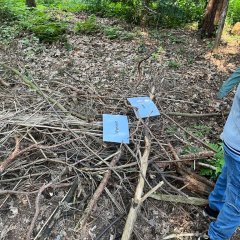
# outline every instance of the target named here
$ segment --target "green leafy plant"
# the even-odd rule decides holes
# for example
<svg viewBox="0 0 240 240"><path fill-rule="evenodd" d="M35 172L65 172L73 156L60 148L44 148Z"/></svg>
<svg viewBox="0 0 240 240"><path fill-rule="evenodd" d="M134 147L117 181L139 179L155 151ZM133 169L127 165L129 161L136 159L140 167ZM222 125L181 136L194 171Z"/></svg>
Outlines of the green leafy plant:
<svg viewBox="0 0 240 240"><path fill-rule="evenodd" d="M45 42L51 43L55 41L61 40L65 40L64 35L64 34L66 30L66 26L64 23L58 22L49 22L49 23L38 25L32 27L31 30L39 39L40 41Z"/></svg>
<svg viewBox="0 0 240 240"><path fill-rule="evenodd" d="M123 28L119 27L112 27L106 26L103 28L104 34L108 37L106 38L113 39L130 40L132 40L134 38L135 34L130 32L125 31Z"/></svg>
<svg viewBox="0 0 240 240"><path fill-rule="evenodd" d="M16 37L19 32L19 30L18 26L14 25L10 26L12 25L4 25L0 26L0 42L7 44L9 43Z"/></svg>
<svg viewBox="0 0 240 240"><path fill-rule="evenodd" d="M99 30L99 27L96 21L96 16L94 15L90 15L86 20L77 22L74 29L76 33L80 33L91 34Z"/></svg>
<svg viewBox="0 0 240 240"><path fill-rule="evenodd" d="M240 1L238 0L230 0L229 6L228 15L227 21L231 24L235 24L235 23L240 21Z"/></svg>
<svg viewBox="0 0 240 240"><path fill-rule="evenodd" d="M180 67L180 65L177 61L173 60L169 60L171 61L168 61L168 67L176 69Z"/></svg>
<svg viewBox="0 0 240 240"><path fill-rule="evenodd" d="M209 143L209 146L216 151L215 155L213 157L210 161L205 162L210 165L216 168L216 170L211 169L204 167L201 168L200 173L203 176L208 176L213 178L217 178L217 177L221 172L222 168L224 165L224 159L223 144L221 143L217 144Z"/></svg>
<svg viewBox="0 0 240 240"><path fill-rule="evenodd" d="M158 58L164 51L163 47L161 46L159 47L158 47L156 51L152 54L152 58L155 60L158 59Z"/></svg>

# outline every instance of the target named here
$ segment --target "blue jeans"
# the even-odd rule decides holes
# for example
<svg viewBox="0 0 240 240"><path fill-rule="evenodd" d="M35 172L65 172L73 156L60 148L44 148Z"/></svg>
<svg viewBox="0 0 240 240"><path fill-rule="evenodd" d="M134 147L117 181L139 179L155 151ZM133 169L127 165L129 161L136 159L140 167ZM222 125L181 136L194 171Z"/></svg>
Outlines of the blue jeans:
<svg viewBox="0 0 240 240"><path fill-rule="evenodd" d="M218 179L214 189L211 193L209 197L209 204L212 209L220 211L220 212L216 221L210 224L208 234L211 240L226 240L230 238L234 233L238 226L240 226L240 156L235 153L225 146L224 147L224 154L225 164L223 168L222 172Z"/></svg>

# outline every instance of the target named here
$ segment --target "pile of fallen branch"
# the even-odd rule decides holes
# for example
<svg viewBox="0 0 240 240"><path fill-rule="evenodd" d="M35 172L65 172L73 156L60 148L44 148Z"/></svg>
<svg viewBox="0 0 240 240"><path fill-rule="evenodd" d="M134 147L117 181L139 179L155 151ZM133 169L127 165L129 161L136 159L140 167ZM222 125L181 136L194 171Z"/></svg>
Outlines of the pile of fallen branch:
<svg viewBox="0 0 240 240"><path fill-rule="evenodd" d="M151 198L158 200L198 205L203 205L207 203L206 196L213 187L213 183L194 172L193 165L197 168L200 160L211 158L215 153L205 142L188 131L167 114L162 113L160 117L144 121L135 119L133 111L126 101L126 98L131 96L132 90L128 86L120 98L114 91L114 87L101 92L88 82L83 86L77 85L77 80L66 72L66 74L76 85L59 82L43 83L26 76L24 72L1 62L0 67L2 72L9 75L9 79L14 79L18 82L17 86L4 85L0 97L2 103L0 115L0 176L1 191L0 208L6 205L11 195L35 195L35 212L26 235L26 239L46 239L62 214L64 204L75 205L76 223L74 229L82 239L88 238L89 233L88 224L91 220L91 216L103 192L107 192L119 212L120 216L117 221L126 222L122 234L122 240L130 239L141 206L146 199ZM131 145L106 143L102 142L102 113L128 114L130 121ZM39 219L41 196L48 189L65 188L65 195L43 224ZM114 183L120 184L123 189L129 189L128 197L124 197L125 204L130 206L129 214L113 196L107 185L114 187ZM169 136L165 133L163 125L167 123L177 126L181 132L187 135L189 142L181 141L173 135ZM197 144L201 150L198 154L181 155L180 149L186 144ZM159 180L153 180L149 178L150 173L157 175ZM178 145L173 147L172 141L178 141Z"/></svg>

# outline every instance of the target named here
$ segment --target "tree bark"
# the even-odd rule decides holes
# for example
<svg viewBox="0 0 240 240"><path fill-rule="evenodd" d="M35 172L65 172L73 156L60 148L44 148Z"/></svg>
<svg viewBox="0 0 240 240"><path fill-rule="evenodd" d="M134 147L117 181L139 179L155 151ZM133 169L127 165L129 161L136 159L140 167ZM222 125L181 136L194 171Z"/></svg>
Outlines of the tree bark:
<svg viewBox="0 0 240 240"><path fill-rule="evenodd" d="M220 20L220 18L224 8L224 1L220 1L220 2L217 7L216 16L215 14L214 24L217 25L218 25L218 24Z"/></svg>
<svg viewBox="0 0 240 240"><path fill-rule="evenodd" d="M26 3L27 7L31 8L35 8L36 6L36 1L34 0L26 0Z"/></svg>
<svg viewBox="0 0 240 240"><path fill-rule="evenodd" d="M214 45L214 49L217 49L220 43L221 38L225 22L227 14L227 12L229 4L229 0L224 0L222 13L221 16L217 32L217 34Z"/></svg>
<svg viewBox="0 0 240 240"><path fill-rule="evenodd" d="M201 36L204 37L211 37L215 36L216 32L216 27L218 24L219 20L219 16L220 16L223 9L224 4L224 0L209 0L206 8L205 15L203 21L201 32Z"/></svg>

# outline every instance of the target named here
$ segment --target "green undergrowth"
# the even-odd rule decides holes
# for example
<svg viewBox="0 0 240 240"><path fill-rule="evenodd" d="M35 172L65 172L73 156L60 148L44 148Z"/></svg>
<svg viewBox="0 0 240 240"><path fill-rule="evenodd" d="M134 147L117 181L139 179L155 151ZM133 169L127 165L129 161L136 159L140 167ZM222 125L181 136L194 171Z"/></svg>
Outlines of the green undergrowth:
<svg viewBox="0 0 240 240"><path fill-rule="evenodd" d="M162 1L158 0L154 1L148 1L148 9L143 5L143 1L139 0L59 0L38 0L36 9L27 9L25 0L0 0L0 27L1 39L5 36L6 41L16 36L18 32L23 30L32 33L42 41L51 43L55 41L61 41L65 39L65 32L71 28L69 22L72 13L78 13L82 11L88 12L91 16L84 21L77 22L74 28L74 32L85 34L93 34L96 32L100 32L106 35L110 39L121 39L125 40L134 38L134 34L130 33L119 27L111 26L101 26L96 23L96 16L112 17L124 19L132 25L137 24L142 26L159 27L179 27L186 26L194 22L196 24L202 19L205 6L205 0L198 0L194 1L188 0L168 0ZM233 24L237 21L240 21L240 4L239 0L230 0L228 19L228 24ZM169 62L169 67L174 68L178 68L180 64L173 62Z"/></svg>
<svg viewBox="0 0 240 240"><path fill-rule="evenodd" d="M99 25L97 24L96 17L95 15L90 15L86 20L80 21L76 23L74 29L76 33L80 33L89 34L96 32L99 30Z"/></svg>
<svg viewBox="0 0 240 240"><path fill-rule="evenodd" d="M68 18L67 14L54 10L48 9L44 6L40 5L35 9L28 9L25 5L25 1L16 1L8 0L10 1L0 0L0 4L2 4L0 8L0 16L2 24L0 30L2 35L8 33L9 39L14 38L17 32L24 30L34 34L40 41L52 43L52 42L64 39L64 34L67 29L67 22ZM11 29L14 29L13 33L10 35ZM4 11L4 15L1 15L1 11ZM14 26L12 28L9 26Z"/></svg>
<svg viewBox="0 0 240 240"><path fill-rule="evenodd" d="M202 176L206 176L210 177L214 179L218 178L217 177L221 172L224 165L224 157L223 148L223 144L221 143L213 144L215 143L209 143L209 146L216 151L216 152L213 157L213 158L207 161L201 161L215 167L217 169L215 170L206 167L202 167L200 171L200 173Z"/></svg>
<svg viewBox="0 0 240 240"><path fill-rule="evenodd" d="M85 20L77 22L75 25L74 29L75 33L80 34L89 34L102 33L109 39L110 39L131 40L137 35L131 32L125 31L122 27L118 26L109 26L102 24L97 23L96 16L94 15L90 15L90 16L85 19Z"/></svg>
<svg viewBox="0 0 240 240"><path fill-rule="evenodd" d="M224 162L223 147L222 143L210 143L205 140L208 146L216 152L212 158L210 159L202 159L196 161L203 163L204 163L213 167L214 169L208 168L210 167L200 166L199 171L200 175L208 177L214 179L216 179L221 172ZM200 152L204 151L204 149L191 143L189 140L189 135L184 133L179 137L185 142L188 143L182 148L181 155L183 156L189 154L197 154ZM211 127L205 125L197 124L187 128L186 129L198 138L203 140L205 139L207 135L211 133ZM177 134L178 130L177 129L173 127L168 127L167 131L170 135L175 134Z"/></svg>
<svg viewBox="0 0 240 240"><path fill-rule="evenodd" d="M0 18L1 22L0 27L0 40L5 43L9 42L16 37L17 34L22 31L27 31L35 35L41 42L51 43L57 41L66 41L65 33L72 30L71 24L69 23L73 16L69 11L93 10L91 2L79 4L79 1L69 0L71 1L43 0L38 1L36 9L28 9L25 5L25 1L21 0L14 1L12 0L0 0ZM133 39L134 35L133 33L126 31L120 27L116 27L106 26L102 24L98 24L96 20L96 15L92 14L84 20L76 23L73 29L76 34L93 34L100 32L110 39L115 39L128 40Z"/></svg>

